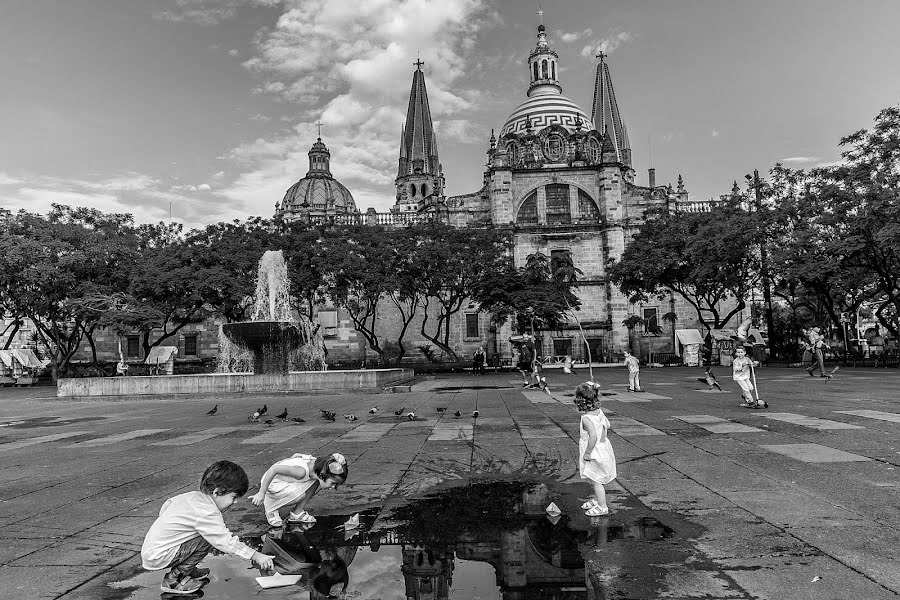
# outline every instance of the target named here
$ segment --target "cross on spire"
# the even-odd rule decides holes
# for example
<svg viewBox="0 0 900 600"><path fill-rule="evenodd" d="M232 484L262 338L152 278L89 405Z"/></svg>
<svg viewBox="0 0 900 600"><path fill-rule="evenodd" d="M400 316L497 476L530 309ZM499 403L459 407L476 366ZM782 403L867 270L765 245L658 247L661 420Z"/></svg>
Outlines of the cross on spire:
<svg viewBox="0 0 900 600"><path fill-rule="evenodd" d="M602 63L603 60L604 62L604 60L607 55L608 54L604 52L602 48L596 53L595 57L600 59Z"/></svg>
<svg viewBox="0 0 900 600"><path fill-rule="evenodd" d="M421 66L425 64L424 63L417 55L417 61L413 63L416 66L418 70L421 70Z"/></svg>
<svg viewBox="0 0 900 600"><path fill-rule="evenodd" d="M539 5L539 10L535 13L539 16L540 22L540 24L543 24L543 18L544 12L542 8L542 5Z"/></svg>
<svg viewBox="0 0 900 600"><path fill-rule="evenodd" d="M318 138L321 138L321 128L323 124L321 121L320 117L319 120L314 124L317 126L318 134Z"/></svg>

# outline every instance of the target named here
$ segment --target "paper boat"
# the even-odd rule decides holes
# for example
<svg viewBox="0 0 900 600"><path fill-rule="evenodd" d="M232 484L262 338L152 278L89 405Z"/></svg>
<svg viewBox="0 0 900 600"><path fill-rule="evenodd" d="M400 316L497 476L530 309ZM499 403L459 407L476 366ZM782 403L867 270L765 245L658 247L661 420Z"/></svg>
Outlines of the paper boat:
<svg viewBox="0 0 900 600"><path fill-rule="evenodd" d="M557 516L561 515L561 511L555 503L556 502L552 502L547 506L546 511L550 516Z"/></svg>
<svg viewBox="0 0 900 600"><path fill-rule="evenodd" d="M359 513L356 513L349 518L344 524L343 526L345 530L355 529L360 526L360 520Z"/></svg>
<svg viewBox="0 0 900 600"><path fill-rule="evenodd" d="M277 574L270 576L263 576L255 578L258 584L264 589L289 586L297 584L302 577L302 575L284 575L275 573Z"/></svg>
<svg viewBox="0 0 900 600"><path fill-rule="evenodd" d="M561 515L548 515L547 518L551 523L551 524L556 525L561 519Z"/></svg>
<svg viewBox="0 0 900 600"><path fill-rule="evenodd" d="M354 529L346 529L344 532L344 541L348 541L352 539L357 536L360 532L359 527Z"/></svg>

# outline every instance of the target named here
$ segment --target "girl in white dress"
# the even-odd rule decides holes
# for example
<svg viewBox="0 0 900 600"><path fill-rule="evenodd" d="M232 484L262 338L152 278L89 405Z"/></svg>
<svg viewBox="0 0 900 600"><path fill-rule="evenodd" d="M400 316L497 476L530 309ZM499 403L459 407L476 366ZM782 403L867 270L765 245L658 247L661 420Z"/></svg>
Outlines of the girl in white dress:
<svg viewBox="0 0 900 600"><path fill-rule="evenodd" d="M336 453L320 458L298 453L276 463L269 468L262 478L259 491L249 498L256 507L263 503L268 524L276 527L288 522L314 523L315 519L304 508L319 488L330 489L335 488L346 481L349 471L346 459L343 455Z"/></svg>
<svg viewBox="0 0 900 600"><path fill-rule="evenodd" d="M597 386L583 385L577 389L575 400L579 410L584 413L581 418L579 448L579 469L581 477L591 481L595 495L582 505L586 515L592 517L605 515L609 513L604 486L614 480L617 476L615 456L608 435L610 424L599 405Z"/></svg>

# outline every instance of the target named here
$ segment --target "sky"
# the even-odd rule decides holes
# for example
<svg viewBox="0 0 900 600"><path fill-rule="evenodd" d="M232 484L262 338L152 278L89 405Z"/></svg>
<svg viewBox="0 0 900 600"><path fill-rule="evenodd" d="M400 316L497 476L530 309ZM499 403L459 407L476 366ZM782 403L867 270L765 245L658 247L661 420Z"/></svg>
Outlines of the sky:
<svg viewBox="0 0 900 600"><path fill-rule="evenodd" d="M764 174L777 162L800 169L838 161L840 138L870 125L880 109L900 103L900 36L896 35L900 4L895 0L558 0L308 0L2 0L0 18L0 208L46 212L53 202L133 214L138 223L173 219L192 227L257 215L269 218L288 187L305 175L319 120L323 140L331 150L331 173L351 191L359 208L386 211L392 206L401 132L416 58L421 56L449 196L480 189L491 129L498 131L514 108L524 100L528 82L527 57L535 42L538 8L559 56L562 91L590 116L597 48L606 50L618 104L629 133L637 184L647 184L647 167L656 167L658 184L674 183L680 173L693 200L723 195L755 168Z"/></svg>

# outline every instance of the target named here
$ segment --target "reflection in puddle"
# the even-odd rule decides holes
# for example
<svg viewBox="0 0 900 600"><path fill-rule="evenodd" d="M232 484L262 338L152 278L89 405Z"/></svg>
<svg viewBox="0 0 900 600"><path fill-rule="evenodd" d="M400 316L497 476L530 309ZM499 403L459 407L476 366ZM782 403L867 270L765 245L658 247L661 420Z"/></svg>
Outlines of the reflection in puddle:
<svg viewBox="0 0 900 600"><path fill-rule="evenodd" d="M211 557L202 565L211 569L210 581L202 591L205 598L242 599L251 597L308 600L327 598L327 586L335 597L390 600L427 599L475 600L492 598L570 600L603 598L603 592L592 590L580 548L627 543L631 540L657 541L671 536L673 531L654 519L647 517L623 524L606 519L593 520L587 528L579 513L579 530L565 514L554 523L544 513L551 494L545 485L533 482L472 483L411 501L361 513L361 528L347 533L342 526L349 515L322 515L311 529L274 534L275 539L251 538L244 541L260 549L265 544L270 554L275 543L281 556L279 572L301 574L297 585L263 590L254 579L261 574L246 561L232 556ZM121 599L146 600L158 598L163 571L141 574L130 580L111 584ZM330 572L323 580L322 568L303 563L322 561L346 565L350 580L345 593L339 572Z"/></svg>

